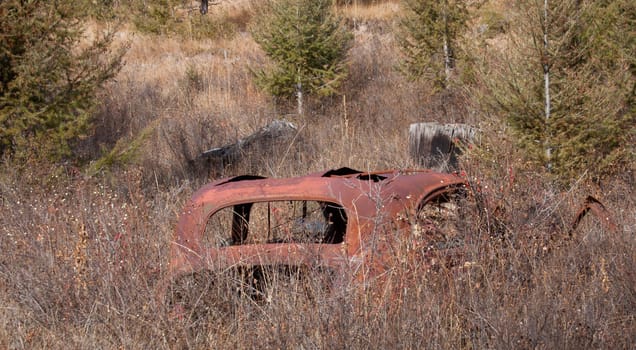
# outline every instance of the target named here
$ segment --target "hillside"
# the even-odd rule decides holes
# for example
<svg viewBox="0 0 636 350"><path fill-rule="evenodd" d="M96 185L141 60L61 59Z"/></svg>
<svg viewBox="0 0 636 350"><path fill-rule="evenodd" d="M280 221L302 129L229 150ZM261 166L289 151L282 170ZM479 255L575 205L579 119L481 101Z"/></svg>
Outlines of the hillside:
<svg viewBox="0 0 636 350"><path fill-rule="evenodd" d="M99 91L90 130L73 145L74 158L49 163L34 153L25 158L5 154L0 169L0 348L15 349L159 349L336 348L529 349L632 348L636 333L636 205L634 163L616 158L615 172L598 178L583 170L565 186L554 179L553 172L529 157L504 114L488 101L513 62L520 12L504 1L470 2L466 34L461 49L473 55L461 69L462 83L439 93L427 79L414 80L397 70L404 58L395 32L405 11L400 1L339 1L335 9L354 36L347 58L348 76L338 94L326 98L308 97L304 115L297 115L295 102L274 98L255 85L253 71L271 62L252 37L249 27L260 9L256 1L242 0L213 4L203 20L192 3L181 2L172 9L175 33L154 34L139 29L132 18L117 14L123 23L93 17L86 22L87 33L97 34L116 27L115 43L128 45L120 72ZM202 293L210 279L189 287L190 295L231 302L231 317L204 307L185 315L171 305L157 302L158 284L167 269L167 256L176 222L186 200L203 184L218 178L248 173L270 177L287 177L344 166L364 170L418 167L407 152L409 124L426 121L470 124L480 130L480 141L465 151L459 165L475 191L470 194L476 203L487 202L492 212L477 206L461 219L463 230L480 239L466 248L460 266L429 268L409 260L391 270L387 292L379 296L372 283L328 294L314 281L282 281L275 302L259 303L227 292L222 280ZM204 151L235 142L277 119L294 123L299 133L287 144L251 152L234 163L214 168L198 157ZM590 215L575 232L568 231L576 210L589 194L600 200L612 211L619 230L610 232ZM629 99L624 119L634 118ZM196 23L213 35L201 36ZM629 154L633 143L620 147Z"/></svg>

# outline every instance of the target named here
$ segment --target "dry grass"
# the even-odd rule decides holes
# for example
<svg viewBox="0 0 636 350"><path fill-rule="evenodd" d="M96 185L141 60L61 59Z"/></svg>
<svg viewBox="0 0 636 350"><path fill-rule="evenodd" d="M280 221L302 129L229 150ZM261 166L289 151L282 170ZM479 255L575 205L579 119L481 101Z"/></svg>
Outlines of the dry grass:
<svg viewBox="0 0 636 350"><path fill-rule="evenodd" d="M567 227L581 198L596 191L584 181L565 192L556 190L538 173L526 168L507 141L501 138L488 157L482 154L466 156L463 166L496 211L470 210L456 225L463 232L479 239L466 246L457 269L426 268L419 262L401 258L379 286L352 284L326 294L319 271L291 281L272 271L271 303L227 292L237 281L226 276L210 276L199 283L217 283L208 289L187 288L185 293L195 298L205 292L201 307L181 313L155 302L158 280L164 275L173 226L186 198L209 176L204 172L192 172L191 163L201 151L235 141L274 119L285 118L297 124L301 133L287 152L250 154L248 161L223 169L221 176L251 171L270 176L289 176L332 167L348 166L369 169L412 166L407 156L406 135L409 122L440 119L438 107L431 107L421 87L407 81L393 70L399 58L388 24L395 4L390 2L350 15L366 19L356 24L356 40L349 59L351 77L344 89L344 97L310 101L307 116L296 116L254 87L249 70L266 60L247 33L213 41L196 41L144 36L123 31L120 38L132 40L126 66L104 94L93 134L80 146L88 159L100 158L115 145L119 147L99 176L87 177L77 170L5 163L0 178L0 348L16 349L55 348L157 349L162 348L420 348L443 349L474 348L529 349L632 348L636 332L636 206L632 179L615 179L604 186L600 197L614 212L621 231L612 235L589 218L573 238L567 234ZM229 313L220 313L212 306L219 300L229 302ZM492 140L501 136L496 127L481 125Z"/></svg>
<svg viewBox="0 0 636 350"><path fill-rule="evenodd" d="M337 9L342 16L357 22L380 21L389 21L394 19L400 12L400 6L399 1L387 1L366 3L358 1L346 1L344 4L337 8Z"/></svg>
<svg viewBox="0 0 636 350"><path fill-rule="evenodd" d="M299 137L309 145L300 154L293 148L294 153L285 158L302 159L301 164L289 164L288 159L262 159L265 175L286 175L291 170L294 174L346 164L367 169L408 164L405 143L408 124L420 119L420 111L427 103L419 98L421 88L405 80L395 69L399 58L392 53L397 50L393 38L386 29L372 25L356 29L356 44L350 55L351 79L346 83L344 96L332 99L309 101L309 113L301 117L293 114L293 107L277 104L254 85L250 69L264 64L266 59L248 33L237 34L234 38L211 41L200 41L121 34L122 39L130 38L131 48L126 58L126 66L105 94L95 133L90 140L93 158L104 148L110 148L116 143L132 143L144 135L143 147L136 152L135 162L142 165L150 178L156 177L159 183L172 183L186 177L190 171L188 166L202 151L234 142L275 119L287 119L295 123L301 131ZM239 167L227 170L233 173L254 169ZM375 143L368 140L384 140Z"/></svg>
<svg viewBox="0 0 636 350"><path fill-rule="evenodd" d="M571 205L582 194L579 188L568 194L551 193L529 176L518 176L509 195L494 196L500 201L501 212L490 215L470 210L456 226L480 239L468 245L452 271L439 264L430 269L416 260L397 258L395 266L376 288L374 283L326 292L318 281L319 272L308 272L304 278L290 280L274 271L267 298L255 300L231 292L237 281L230 276L209 276L185 291L196 306L180 314L154 302L158 279L165 273L166 256L174 221L192 187L188 183L162 191L143 190L140 171L121 172L110 186L101 181L58 176L53 187L35 182L28 188L17 174L5 173L0 181L2 194L1 249L5 252L0 263L1 292L0 347L11 348L303 348L511 348L631 348L635 329L636 275L633 270L636 254L634 235L635 202L627 201L622 208L614 207L622 231L611 235L590 218L574 238L568 238L566 226L573 213ZM505 186L506 180L491 180L484 188ZM401 242L408 246L409 236Z"/></svg>

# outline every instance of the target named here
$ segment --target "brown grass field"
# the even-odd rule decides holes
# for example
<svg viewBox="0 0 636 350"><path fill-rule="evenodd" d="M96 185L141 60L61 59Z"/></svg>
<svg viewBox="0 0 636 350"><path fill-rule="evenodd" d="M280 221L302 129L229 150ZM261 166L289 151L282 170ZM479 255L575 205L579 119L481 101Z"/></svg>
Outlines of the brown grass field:
<svg viewBox="0 0 636 350"><path fill-rule="evenodd" d="M0 349L398 349L635 349L636 339L636 202L633 178L627 175L593 185L584 176L568 189L556 189L539 170L529 167L507 138L500 136L504 127L479 116L477 103L459 93L449 120L441 117L440 106L424 85L408 81L395 68L401 58L391 29L399 15L399 4L389 1L373 6L343 6L341 10L356 35L348 60L350 75L339 97L308 101L306 116L294 115L294 105L279 105L254 85L250 69L264 63L267 59L246 30L208 40L143 35L124 25L118 38L131 43L124 68L102 93L93 131L79 146L84 157L96 160L87 169L43 166L39 164L7 164L0 173ZM497 145L467 152L461 161L462 167L499 211L470 213L459 226L481 240L467 247L462 267L429 269L415 261L404 260L387 275L389 293L379 294L372 283L328 293L321 287L319 273L271 286L272 301L260 302L232 294L223 283L187 291L199 307L179 316L155 298L158 280L166 273L167 256L176 220L186 199L202 184L212 179L206 171L192 171L191 161L204 150L236 141L277 118L295 122L300 132L289 149L251 154L241 162L224 167L216 176L229 176L249 172L278 178L343 166L365 170L414 167L407 153L408 125L418 121L467 122L477 125ZM578 206L591 193L613 211L619 232L610 233L589 216L571 237L567 228ZM229 8L242 14L232 21L249 20L249 1ZM215 300L229 301L231 312L220 312L212 305ZM491 48L505 48L505 43L493 38ZM505 11L502 4L490 11Z"/></svg>

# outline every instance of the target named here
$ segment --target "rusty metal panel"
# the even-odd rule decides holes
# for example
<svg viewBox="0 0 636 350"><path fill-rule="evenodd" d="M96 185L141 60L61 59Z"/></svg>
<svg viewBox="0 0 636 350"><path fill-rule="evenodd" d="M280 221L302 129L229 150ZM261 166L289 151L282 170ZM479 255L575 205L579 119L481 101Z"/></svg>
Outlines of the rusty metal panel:
<svg viewBox="0 0 636 350"><path fill-rule="evenodd" d="M584 202L582 206L578 211L571 225L570 234L578 227L580 223L586 215L590 212L596 217L597 217L603 226L611 232L617 232L618 228L613 219L612 215L608 209L599 201L592 196L588 196Z"/></svg>

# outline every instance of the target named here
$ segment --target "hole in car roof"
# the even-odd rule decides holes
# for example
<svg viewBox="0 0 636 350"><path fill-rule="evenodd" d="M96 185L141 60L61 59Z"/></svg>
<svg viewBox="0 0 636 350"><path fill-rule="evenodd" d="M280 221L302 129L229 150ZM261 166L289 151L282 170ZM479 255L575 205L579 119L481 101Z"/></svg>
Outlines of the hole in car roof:
<svg viewBox="0 0 636 350"><path fill-rule="evenodd" d="M378 182L386 179L388 177L373 173L364 173L361 171L346 167L341 167L343 168L329 170L322 175L324 177L330 177L343 176L354 175L359 174L355 177L360 180Z"/></svg>
<svg viewBox="0 0 636 350"><path fill-rule="evenodd" d="M343 168L333 169L328 171L323 174L322 177L345 176L348 175L360 174L362 173L361 171L346 167L341 167Z"/></svg>
<svg viewBox="0 0 636 350"><path fill-rule="evenodd" d="M253 180L266 179L266 177L254 175L239 175L241 176L236 176L231 178L226 181L217 184L216 186L224 185L225 184L235 182L246 181Z"/></svg>
<svg viewBox="0 0 636 350"><path fill-rule="evenodd" d="M361 180L368 181L378 182L387 179L387 178L388 177L377 174L361 174L356 177Z"/></svg>

